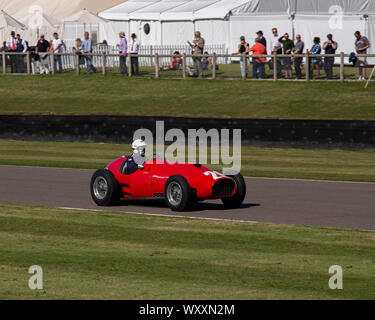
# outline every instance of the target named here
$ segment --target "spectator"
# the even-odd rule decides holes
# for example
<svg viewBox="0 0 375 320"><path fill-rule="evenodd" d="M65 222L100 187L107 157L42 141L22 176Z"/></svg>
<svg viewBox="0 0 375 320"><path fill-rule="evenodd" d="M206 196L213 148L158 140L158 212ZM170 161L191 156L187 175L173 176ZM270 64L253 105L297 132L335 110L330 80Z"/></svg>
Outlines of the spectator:
<svg viewBox="0 0 375 320"><path fill-rule="evenodd" d="M192 43L189 40L188 43L193 50L193 55L196 57L193 57L194 65L194 76L198 76L200 78L204 77L203 76L202 63L202 59L201 55L202 55L204 51L205 40L201 37L201 33L197 30L194 35L195 37Z"/></svg>
<svg viewBox="0 0 375 320"><path fill-rule="evenodd" d="M92 71L96 74L97 70L93 64L93 56L91 55L93 50L92 47L92 40L89 36L89 32L85 32L84 35L84 39L82 42L82 50L85 55L85 58L87 66L87 73L85 74L91 74L91 70Z"/></svg>
<svg viewBox="0 0 375 320"><path fill-rule="evenodd" d="M53 35L54 39L52 41L52 50L54 53L55 54L53 64L54 62L54 68L58 73L62 73L62 56L58 54L64 53L63 52L63 43L61 39L59 38L58 33L55 32ZM58 71L57 68L57 63L58 65Z"/></svg>
<svg viewBox="0 0 375 320"><path fill-rule="evenodd" d="M279 38L279 42L282 43L283 47L284 55L289 55L293 52L294 44L293 40L289 39L289 34L285 32L284 36L283 36ZM285 57L282 59L283 63L282 63L285 70L285 78L287 79L292 78L292 68L291 57Z"/></svg>
<svg viewBox="0 0 375 320"><path fill-rule="evenodd" d="M311 76L313 76L313 71L316 70L316 78L319 79L320 77L320 71L322 59L321 57L312 57L311 60ZM320 39L319 37L315 37L313 41L314 43L314 44L311 49L310 53L313 54L321 54L321 50Z"/></svg>
<svg viewBox="0 0 375 320"><path fill-rule="evenodd" d="M282 44L279 40L279 37L277 28L273 28L272 30L273 36L271 39L271 54L274 54L275 50L277 54L282 54L283 45ZM272 60L274 68L276 64L277 69L277 73L279 78L281 77L281 62L278 58L276 62Z"/></svg>
<svg viewBox="0 0 375 320"><path fill-rule="evenodd" d="M39 55L39 59L37 62L37 67L39 70L40 74L44 73L49 74L48 51L49 52L50 47L50 43L46 40L44 35L41 35L36 46L35 52L38 57Z"/></svg>
<svg viewBox="0 0 375 320"><path fill-rule="evenodd" d="M119 49L120 61L120 71L121 75L127 76L128 74L128 72L126 62L127 54L128 56L127 39L125 38L125 34L124 32L120 32L119 35L120 39L120 43L118 45Z"/></svg>
<svg viewBox="0 0 375 320"><path fill-rule="evenodd" d="M85 58L82 54L82 40L79 38L78 37L75 41L75 47L73 48L78 56L79 56L79 63L80 65L84 65L85 63Z"/></svg>
<svg viewBox="0 0 375 320"><path fill-rule="evenodd" d="M8 49L9 52L14 53L17 51L17 44L16 35L14 31L12 31L6 43L6 45ZM17 71L17 56L15 55L10 55L10 61L11 69L11 73L16 73Z"/></svg>
<svg viewBox="0 0 375 320"><path fill-rule="evenodd" d="M253 79L260 78L264 78L264 76L265 70L264 65L267 61L268 60L264 57L256 57L258 58L253 58ZM265 55L267 54L266 47L261 43L259 38L255 38L255 44L248 50L254 53L252 54L254 55Z"/></svg>
<svg viewBox="0 0 375 320"><path fill-rule="evenodd" d="M248 53L250 48L249 43L247 43L244 36L241 36L240 38L240 42L238 46L238 51L232 54L235 55L241 55L240 59L240 63L241 75L243 79L246 73L246 78L248 74L248 72L247 66L245 66L245 60L248 57L244 58L243 54L246 53Z"/></svg>
<svg viewBox="0 0 375 320"><path fill-rule="evenodd" d="M323 45L323 49L325 50L325 54L335 54L338 47L338 46L337 42L333 41L333 35L328 33L327 38L328 39ZM327 78L327 79L332 80L333 78L333 69L335 58L333 57L324 57L324 68Z"/></svg>
<svg viewBox="0 0 375 320"><path fill-rule="evenodd" d="M6 41L3 41L2 46L0 49L0 52L4 52L3 51L5 52L8 51L8 48L6 44Z"/></svg>
<svg viewBox="0 0 375 320"><path fill-rule="evenodd" d="M173 54L170 65L166 67L162 67L161 66L160 71L179 70L180 65L182 64L183 60L180 56L180 53L177 51L176 50Z"/></svg>
<svg viewBox="0 0 375 320"><path fill-rule="evenodd" d="M367 50L371 47L370 43L367 37L361 35L360 31L356 31L354 35L356 39L355 44L355 49L357 54L367 54ZM365 57L357 57L357 63L359 66L359 75L360 75L358 80L361 81L365 80L366 76L366 70L365 66L367 65L367 58Z"/></svg>
<svg viewBox="0 0 375 320"><path fill-rule="evenodd" d="M26 41L21 38L20 34L17 34L16 37L16 41L17 45L16 48L16 52L25 54L27 52L28 48ZM17 58L17 72L20 73L24 73L25 71L25 55L18 55Z"/></svg>
<svg viewBox="0 0 375 320"><path fill-rule="evenodd" d="M207 51L206 52L205 50L204 55L202 59L202 70L204 71L208 70L209 65L210 66L212 70L212 61Z"/></svg>
<svg viewBox="0 0 375 320"><path fill-rule="evenodd" d="M259 39L261 44L263 44L266 48L267 50L267 41L264 36L262 31L260 30L256 33Z"/></svg>
<svg viewBox="0 0 375 320"><path fill-rule="evenodd" d="M299 34L296 35L296 40L297 40L293 49L292 53L296 55L300 55L303 54L304 47L304 43L301 39L301 35ZM296 74L296 78L299 79L303 78L302 77L301 67L303 58L301 57L294 57L294 66Z"/></svg>
<svg viewBox="0 0 375 320"><path fill-rule="evenodd" d="M139 64L138 55L139 47L139 43L137 40L136 34L134 32L131 36L131 40L129 53L132 55L131 58L131 66L132 74L134 75L138 75L139 73Z"/></svg>

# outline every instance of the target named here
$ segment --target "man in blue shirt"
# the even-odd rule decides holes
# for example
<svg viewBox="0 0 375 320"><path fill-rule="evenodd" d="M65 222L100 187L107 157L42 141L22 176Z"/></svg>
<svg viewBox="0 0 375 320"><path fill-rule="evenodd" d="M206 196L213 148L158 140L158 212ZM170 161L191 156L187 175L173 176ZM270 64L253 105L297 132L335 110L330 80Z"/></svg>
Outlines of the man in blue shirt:
<svg viewBox="0 0 375 320"><path fill-rule="evenodd" d="M120 32L119 34L120 40L120 44L119 42L118 47L120 58L120 71L121 75L126 76L128 75L127 67L126 62L127 57L128 53L127 38L126 40L125 34L124 32Z"/></svg>
<svg viewBox="0 0 375 320"><path fill-rule="evenodd" d="M89 34L90 33L86 32L84 34L84 39L82 43L82 49L83 53L87 54L91 54L92 52L92 40L89 36ZM92 65L93 56L89 56L85 56L86 61L87 65L87 74L91 74L91 71L92 69L95 74L97 71L97 69Z"/></svg>

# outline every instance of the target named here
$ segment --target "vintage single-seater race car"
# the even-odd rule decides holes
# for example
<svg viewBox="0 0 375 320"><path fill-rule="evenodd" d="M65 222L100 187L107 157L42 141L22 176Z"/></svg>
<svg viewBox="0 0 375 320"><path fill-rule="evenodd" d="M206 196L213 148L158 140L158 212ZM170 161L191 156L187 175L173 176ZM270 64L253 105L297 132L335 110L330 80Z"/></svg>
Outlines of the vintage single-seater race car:
<svg viewBox="0 0 375 320"><path fill-rule="evenodd" d="M104 169L98 170L93 174L90 185L91 194L95 203L100 206L109 206L117 203L122 199L165 199L166 203L174 211L184 211L191 201L202 201L212 199L220 199L226 207L233 208L240 207L246 195L246 184L241 174L223 175L215 171L210 170L199 164L171 164L167 162L158 163L155 157L147 161L134 173L128 174L126 157L121 157L110 164Z"/></svg>

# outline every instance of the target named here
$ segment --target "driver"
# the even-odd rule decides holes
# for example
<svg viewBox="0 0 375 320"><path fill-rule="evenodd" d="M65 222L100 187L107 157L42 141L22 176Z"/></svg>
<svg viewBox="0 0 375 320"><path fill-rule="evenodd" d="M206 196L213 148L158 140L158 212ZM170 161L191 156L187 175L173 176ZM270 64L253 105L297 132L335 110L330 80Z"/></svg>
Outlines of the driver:
<svg viewBox="0 0 375 320"><path fill-rule="evenodd" d="M147 146L146 142L140 139L136 140L132 143L133 154L127 158L127 159L125 167L125 174L130 175L135 172L140 168L142 167L146 160L145 156L146 152L146 148Z"/></svg>

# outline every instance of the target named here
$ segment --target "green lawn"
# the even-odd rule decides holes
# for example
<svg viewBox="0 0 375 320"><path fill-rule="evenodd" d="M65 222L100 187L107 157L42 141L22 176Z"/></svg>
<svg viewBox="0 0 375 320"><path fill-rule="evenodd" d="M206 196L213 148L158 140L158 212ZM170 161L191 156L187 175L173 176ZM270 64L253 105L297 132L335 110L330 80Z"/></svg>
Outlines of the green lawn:
<svg viewBox="0 0 375 320"><path fill-rule="evenodd" d="M242 173L247 176L262 177L295 178L358 181L375 182L375 152L371 151L311 150L279 148L247 148L242 148ZM77 168L101 168L120 156L130 154L129 144L85 143L43 142L0 140L0 164ZM217 166L208 166L214 169L223 169Z"/></svg>
<svg viewBox="0 0 375 320"><path fill-rule="evenodd" d="M368 119L375 120L375 85L371 84L366 91L363 83L291 82L253 81L219 81L191 79L184 80L168 79L156 80L147 75L129 79L116 74L109 74L106 78L99 74L90 76L84 75L79 76L69 73L59 75L29 76L0 76L0 114L114 114L148 116L183 116L188 117L257 118L308 119ZM9 99L10 91L17 95L17 100ZM228 66L234 69L227 71L238 73L238 66Z"/></svg>
<svg viewBox="0 0 375 320"><path fill-rule="evenodd" d="M197 220L178 218L154 217L111 212L71 211L59 209L0 204L0 299L375 299L375 233L366 232L279 225ZM28 267L39 264L43 269L43 290L33 291L28 288ZM328 286L329 277L328 270L333 264L343 267L343 290L330 290Z"/></svg>

